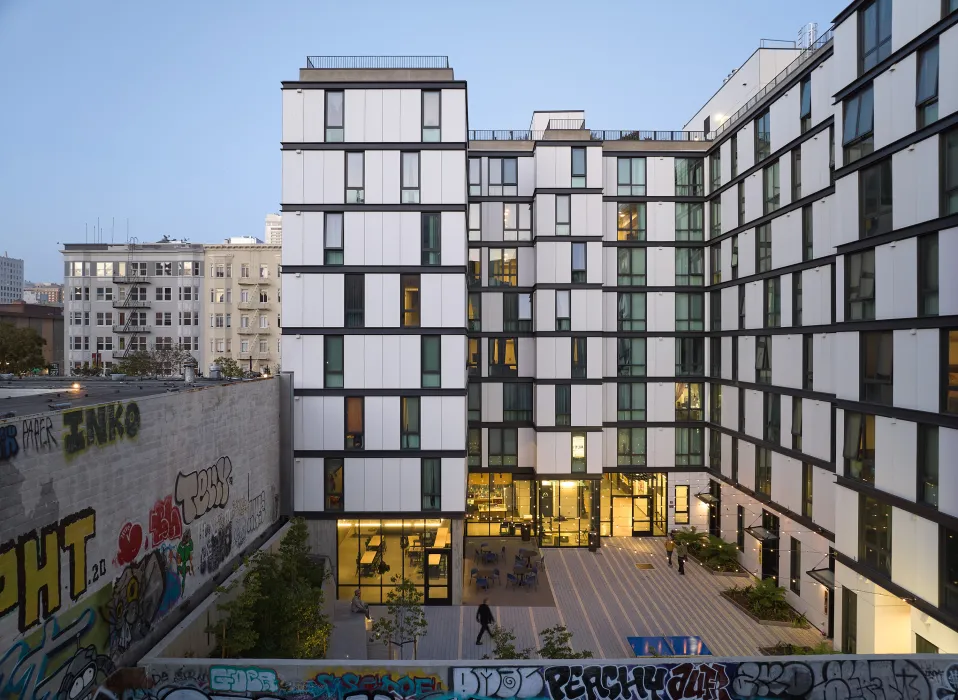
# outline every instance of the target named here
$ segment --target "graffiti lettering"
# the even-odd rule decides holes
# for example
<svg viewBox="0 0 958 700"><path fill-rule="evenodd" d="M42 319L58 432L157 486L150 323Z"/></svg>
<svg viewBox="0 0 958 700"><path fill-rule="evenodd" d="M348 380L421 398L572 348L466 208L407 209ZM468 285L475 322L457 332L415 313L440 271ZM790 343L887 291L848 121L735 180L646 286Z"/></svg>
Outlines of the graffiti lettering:
<svg viewBox="0 0 958 700"><path fill-rule="evenodd" d="M54 434L52 417L47 416L24 419L21 426L24 450L48 450L58 447L58 442Z"/></svg>
<svg viewBox="0 0 958 700"><path fill-rule="evenodd" d="M202 524L202 543L200 553L200 575L210 574L216 571L229 556L232 545L232 530L230 518L221 518L215 526L208 522Z"/></svg>
<svg viewBox="0 0 958 700"><path fill-rule="evenodd" d="M279 687L275 671L268 669L248 667L214 666L210 670L210 686L212 690L221 691L260 693L265 692L277 692Z"/></svg>
<svg viewBox="0 0 958 700"><path fill-rule="evenodd" d="M0 460L6 461L16 456L19 452L19 445L17 437L17 428L13 425L4 425L0 427Z"/></svg>
<svg viewBox="0 0 958 700"><path fill-rule="evenodd" d="M246 525L247 535L260 528L265 523L266 509L266 495L264 491L250 501Z"/></svg>
<svg viewBox="0 0 958 700"><path fill-rule="evenodd" d="M428 675L408 675L394 676L389 673L361 673L345 672L343 673L320 673L306 683L306 693L318 700L336 700L359 693L382 693L388 698L418 698L443 690L442 680L438 676Z"/></svg>
<svg viewBox="0 0 958 700"><path fill-rule="evenodd" d="M152 546L155 547L165 541L179 539L182 535L182 521L179 509L174 506L172 495L156 502L150 512L150 532L152 539Z"/></svg>
<svg viewBox="0 0 958 700"><path fill-rule="evenodd" d="M51 615L61 608L61 588L60 551L69 552L69 591L71 599L75 601L87 590L88 580L86 576L86 542L95 535L95 512L91 509L85 509L42 528L27 533L0 546L0 618L18 608L18 625L21 632L37 625L41 618Z"/></svg>
<svg viewBox="0 0 958 700"><path fill-rule="evenodd" d="M118 550L114 563L118 566L124 566L134 560L139 553L142 543L142 528L139 524L127 522L121 529L118 538Z"/></svg>
<svg viewBox="0 0 958 700"><path fill-rule="evenodd" d="M68 456L76 454L93 444L102 446L114 443L120 438L135 438L139 431L141 419L139 408L135 402L128 402L125 406L119 403L63 412L63 423L65 431L64 448Z"/></svg>
<svg viewBox="0 0 958 700"><path fill-rule="evenodd" d="M229 498L229 488L232 481L232 465L229 457L223 455L211 467L186 474L180 473L177 478L175 488L176 502L183 508L183 522L189 524L214 508L222 508L227 505Z"/></svg>
<svg viewBox="0 0 958 700"><path fill-rule="evenodd" d="M542 696L544 687L543 678L537 667L497 667L493 668L453 668L453 686L460 695L475 695L492 698L532 698Z"/></svg>

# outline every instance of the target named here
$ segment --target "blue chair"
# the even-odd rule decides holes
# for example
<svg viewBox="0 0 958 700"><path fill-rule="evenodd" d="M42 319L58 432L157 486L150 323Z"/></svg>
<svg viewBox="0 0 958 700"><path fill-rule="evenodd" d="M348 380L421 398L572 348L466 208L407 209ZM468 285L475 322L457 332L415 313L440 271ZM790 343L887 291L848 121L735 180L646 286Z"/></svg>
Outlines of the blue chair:
<svg viewBox="0 0 958 700"><path fill-rule="evenodd" d="M532 571L525 575L525 586L533 586L537 588L538 584L538 577L536 572Z"/></svg>
<svg viewBox="0 0 958 700"><path fill-rule="evenodd" d="M499 569L495 568L493 571L493 575L496 580L500 585L501 583L501 573Z"/></svg>
<svg viewBox="0 0 958 700"><path fill-rule="evenodd" d="M476 582L477 586L486 590L490 589L489 588L489 580L485 577L477 577Z"/></svg>
<svg viewBox="0 0 958 700"><path fill-rule="evenodd" d="M475 567L471 569L470 574L470 580L473 578L478 576L479 569Z"/></svg>
<svg viewBox="0 0 958 700"><path fill-rule="evenodd" d="M519 583L518 577L515 574L509 573L507 575L507 584L511 584L514 587L518 587Z"/></svg>

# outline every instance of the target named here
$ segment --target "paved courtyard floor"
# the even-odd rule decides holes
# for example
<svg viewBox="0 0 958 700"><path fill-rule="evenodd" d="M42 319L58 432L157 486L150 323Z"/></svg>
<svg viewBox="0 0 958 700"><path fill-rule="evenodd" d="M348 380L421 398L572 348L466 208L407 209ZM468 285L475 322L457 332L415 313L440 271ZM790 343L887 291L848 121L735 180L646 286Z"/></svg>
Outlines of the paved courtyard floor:
<svg viewBox="0 0 958 700"><path fill-rule="evenodd" d="M499 606L490 601L497 624L513 629L519 648L538 646L536 632L556 624L564 624L573 634L573 648L591 650L597 658L634 658L626 638L630 636L699 635L715 656L759 656L758 648L782 642L813 645L823 640L820 631L759 625L718 594L725 588L745 583L746 579L713 576L694 563L686 567L687 576L680 576L666 565L662 538L603 538L603 546L596 554L584 549L546 549L548 577L555 607ZM419 658L440 660L479 659L493 651L488 640L481 647L474 644L478 628L475 606L428 607L429 633L419 644ZM654 569L638 570L636 563L652 564Z"/></svg>

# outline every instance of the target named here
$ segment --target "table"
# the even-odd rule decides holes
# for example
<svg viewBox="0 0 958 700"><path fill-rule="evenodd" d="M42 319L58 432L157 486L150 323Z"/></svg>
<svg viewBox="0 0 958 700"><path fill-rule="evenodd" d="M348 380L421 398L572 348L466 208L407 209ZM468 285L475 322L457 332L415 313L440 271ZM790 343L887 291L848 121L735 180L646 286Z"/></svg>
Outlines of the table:
<svg viewBox="0 0 958 700"><path fill-rule="evenodd" d="M374 550L379 548L382 544L382 537L378 535L372 537L367 545L367 550Z"/></svg>
<svg viewBox="0 0 958 700"><path fill-rule="evenodd" d="M375 561L378 551L374 550L370 550L365 552L362 556L360 560L360 565L370 565Z"/></svg>
<svg viewBox="0 0 958 700"><path fill-rule="evenodd" d="M435 548L445 548L449 543L450 536L449 532L449 528L439 528L434 544L432 546Z"/></svg>
<svg viewBox="0 0 958 700"><path fill-rule="evenodd" d="M430 554L428 557L428 566L437 566L440 564L442 556L441 554Z"/></svg>

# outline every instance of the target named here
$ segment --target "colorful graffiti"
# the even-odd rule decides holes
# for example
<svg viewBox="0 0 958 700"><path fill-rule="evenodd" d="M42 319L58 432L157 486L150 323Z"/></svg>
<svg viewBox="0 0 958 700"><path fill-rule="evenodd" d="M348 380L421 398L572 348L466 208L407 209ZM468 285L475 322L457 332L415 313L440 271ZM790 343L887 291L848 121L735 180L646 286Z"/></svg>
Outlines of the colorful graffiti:
<svg viewBox="0 0 958 700"><path fill-rule="evenodd" d="M189 524L215 508L225 508L229 500L229 493L232 480L232 462L228 456L222 456L210 467L185 474L180 473L177 478L175 488L176 502L183 508L183 523Z"/></svg>
<svg viewBox="0 0 958 700"><path fill-rule="evenodd" d="M169 495L155 503L150 512L150 532L152 539L152 546L156 547L163 542L170 540L177 540L183 536L183 526L180 511L173 503L173 496Z"/></svg>
<svg viewBox="0 0 958 700"><path fill-rule="evenodd" d="M254 667L212 666L210 670L210 688L215 691L226 691L236 693L255 693L276 692L280 690L276 674L273 670Z"/></svg>
<svg viewBox="0 0 958 700"><path fill-rule="evenodd" d="M121 529L118 536L117 553L113 563L117 566L124 566L134 561L140 550L143 543L143 537L142 526L137 523L127 522Z"/></svg>
<svg viewBox="0 0 958 700"><path fill-rule="evenodd" d="M367 671L360 669L356 671L346 670L332 671L320 673L306 682L304 690L309 697L318 700L338 700L361 692L383 694L391 698L418 698L428 696L441 691L444 686L441 676L418 671L406 671L394 673L385 670Z"/></svg>
<svg viewBox="0 0 958 700"><path fill-rule="evenodd" d="M141 417L138 405L131 401L126 404L116 403L63 412L64 440L64 448L67 456L75 455L92 445L105 446L113 443L122 438L135 438L139 432L141 424Z"/></svg>
<svg viewBox="0 0 958 700"><path fill-rule="evenodd" d="M15 425L4 425L0 427L0 460L7 461L18 455L20 449L18 439L17 429Z"/></svg>

